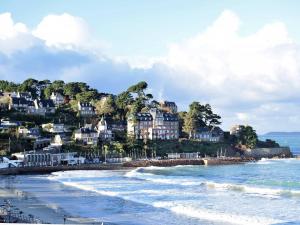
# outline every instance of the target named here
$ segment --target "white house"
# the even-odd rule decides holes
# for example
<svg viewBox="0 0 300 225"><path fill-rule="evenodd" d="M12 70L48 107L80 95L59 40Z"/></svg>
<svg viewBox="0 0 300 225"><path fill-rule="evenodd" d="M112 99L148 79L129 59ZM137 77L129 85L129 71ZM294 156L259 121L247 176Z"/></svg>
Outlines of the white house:
<svg viewBox="0 0 300 225"><path fill-rule="evenodd" d="M56 106L58 106L64 103L64 96L59 93L55 93L53 91L50 97L51 101L52 100Z"/></svg>
<svg viewBox="0 0 300 225"><path fill-rule="evenodd" d="M51 114L55 113L55 105L53 101L49 99L45 100L35 100L34 102L37 114L45 115L46 114Z"/></svg>
<svg viewBox="0 0 300 225"><path fill-rule="evenodd" d="M44 130L51 133L62 133L66 132L65 125L63 124L48 123L46 124L42 124L42 126L43 130Z"/></svg>
<svg viewBox="0 0 300 225"><path fill-rule="evenodd" d="M108 128L106 120L102 117L100 121L98 123L96 129L98 133L99 138L102 140L111 140L112 138L112 130Z"/></svg>
<svg viewBox="0 0 300 225"><path fill-rule="evenodd" d="M94 107L89 103L80 102L79 100L78 105L78 111L80 115L80 116L87 117L95 115Z"/></svg>
<svg viewBox="0 0 300 225"><path fill-rule="evenodd" d="M92 145L97 145L98 143L98 133L94 130L87 128L81 128L77 130L76 129L74 136L75 140L78 141L85 143L83 144Z"/></svg>

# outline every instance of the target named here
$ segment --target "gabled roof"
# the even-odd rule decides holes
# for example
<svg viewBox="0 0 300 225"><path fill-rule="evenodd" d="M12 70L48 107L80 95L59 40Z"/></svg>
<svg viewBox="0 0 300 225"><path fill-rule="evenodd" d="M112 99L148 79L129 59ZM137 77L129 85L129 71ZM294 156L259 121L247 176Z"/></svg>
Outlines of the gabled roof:
<svg viewBox="0 0 300 225"><path fill-rule="evenodd" d="M10 98L12 99L12 104L17 105L21 105L19 104L26 105L28 104L28 101L23 97L19 98L15 97Z"/></svg>
<svg viewBox="0 0 300 225"><path fill-rule="evenodd" d="M164 112L163 115L164 121L178 121L178 118L176 114L168 113Z"/></svg>
<svg viewBox="0 0 300 225"><path fill-rule="evenodd" d="M20 97L29 98L33 97L32 96L30 92L20 92L18 93Z"/></svg>
<svg viewBox="0 0 300 225"><path fill-rule="evenodd" d="M48 99L46 100L39 100L39 105L43 106L42 107L42 108L46 108L53 107L54 109L55 105L53 101L53 100Z"/></svg>
<svg viewBox="0 0 300 225"><path fill-rule="evenodd" d="M86 134L93 133L98 133L94 130L92 130L88 128L81 128L79 129L74 132L79 134L82 133L88 133Z"/></svg>
<svg viewBox="0 0 300 225"><path fill-rule="evenodd" d="M135 117L136 117L137 120L142 121L152 121L153 119L152 115L149 113L137 113Z"/></svg>
<svg viewBox="0 0 300 225"><path fill-rule="evenodd" d="M79 102L80 106L83 107L93 107L90 103L84 102Z"/></svg>
<svg viewBox="0 0 300 225"><path fill-rule="evenodd" d="M164 101L161 103L165 106L170 107L176 107L176 103L174 102L168 101Z"/></svg>

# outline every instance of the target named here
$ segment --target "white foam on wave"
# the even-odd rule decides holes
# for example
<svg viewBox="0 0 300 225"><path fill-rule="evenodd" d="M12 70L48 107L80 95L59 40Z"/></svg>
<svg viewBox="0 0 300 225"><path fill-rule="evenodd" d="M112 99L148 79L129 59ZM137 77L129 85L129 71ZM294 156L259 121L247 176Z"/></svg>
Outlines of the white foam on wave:
<svg viewBox="0 0 300 225"><path fill-rule="evenodd" d="M185 186L192 186L201 185L202 183L202 181L191 181L192 178L189 178L185 176L170 176L156 175L151 173L147 173L147 171L140 172L142 168L137 168L126 173L124 176L130 178L134 178L151 182L155 183L166 184L171 184Z"/></svg>
<svg viewBox="0 0 300 225"><path fill-rule="evenodd" d="M171 202L157 202L153 204L153 206L162 208L166 208L178 214L184 215L190 217L196 218L202 220L212 221L217 222L224 222L232 224L247 225L266 225L280 223L284 222L284 221L263 217L248 216L230 213L220 212L209 210L207 209L195 208L188 206L181 205Z"/></svg>
<svg viewBox="0 0 300 225"><path fill-rule="evenodd" d="M300 191L298 190L275 189L258 187L253 187L245 185L234 184L226 183L206 182L202 183L208 187L224 190L238 191L250 194L254 194L263 196L268 197L274 198L282 196L300 196Z"/></svg>

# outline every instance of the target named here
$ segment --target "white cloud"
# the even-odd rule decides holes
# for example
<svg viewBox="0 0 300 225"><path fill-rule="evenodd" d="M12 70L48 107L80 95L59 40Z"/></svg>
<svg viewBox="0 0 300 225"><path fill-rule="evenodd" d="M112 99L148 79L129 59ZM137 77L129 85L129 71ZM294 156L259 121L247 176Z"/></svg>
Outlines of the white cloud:
<svg viewBox="0 0 300 225"><path fill-rule="evenodd" d="M37 28L33 31L33 35L45 41L46 45L50 47L55 47L68 46L68 47L84 45L90 38L90 32L88 26L83 19L65 13L61 15L49 15L43 18L41 22L38 24Z"/></svg>
<svg viewBox="0 0 300 225"><path fill-rule="evenodd" d="M11 54L15 51L23 50L28 48L34 45L35 41L34 39L29 32L27 27L25 24L21 23L14 23L14 22L10 13L2 13L4 14L0 14L0 52L7 54Z"/></svg>
<svg viewBox="0 0 300 225"><path fill-rule="evenodd" d="M211 103L223 117L225 129L238 122L246 122L257 127L258 131L277 130L294 130L300 127L298 116L300 101L298 100L300 95L300 55L299 46L290 36L284 23L278 22L267 24L256 32L249 35L243 36L238 32L243 23L233 11L225 10L207 29L188 39L181 42L170 44L166 55L151 58L106 56L103 52L103 41L96 40L93 36L91 30L83 19L65 13L60 15L48 15L32 30L28 29L25 24L13 22L10 13L0 14L0 52L9 55L16 53L4 66L0 66L0 77L13 77L10 75L26 73L42 75L51 79L84 80L96 87L103 87L122 88L139 80L147 80L154 95L158 98L167 98L177 101L180 106L189 104L193 100Z"/></svg>

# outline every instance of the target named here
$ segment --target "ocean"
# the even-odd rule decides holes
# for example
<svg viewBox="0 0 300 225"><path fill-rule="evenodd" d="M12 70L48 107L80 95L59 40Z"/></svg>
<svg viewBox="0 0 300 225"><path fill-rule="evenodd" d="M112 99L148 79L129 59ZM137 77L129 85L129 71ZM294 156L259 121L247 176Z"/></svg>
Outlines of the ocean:
<svg viewBox="0 0 300 225"><path fill-rule="evenodd" d="M0 177L0 187L16 188L25 192L52 208L58 210L62 209L70 215L91 218L97 221L123 225L210 225L214 224L218 225L243 224L249 225L280 224L300 224L300 159L264 159L257 162L235 165L213 166L196 166L156 167L141 168L125 171L76 171L56 172L50 175L33 175ZM278 138L283 144L285 140L292 140L296 138ZM297 143L293 142L293 150L297 152Z"/></svg>
<svg viewBox="0 0 300 225"><path fill-rule="evenodd" d="M294 155L300 155L300 132L272 132L262 135L260 135L259 138L261 140L270 139L274 140L282 146L289 146Z"/></svg>
<svg viewBox="0 0 300 225"><path fill-rule="evenodd" d="M133 225L154 225L159 224L163 225L222 224L300 224L300 160L294 159L283 159L281 160L264 160L254 163L248 163L240 165L212 166L208 167L202 166L180 166L164 168L158 167L139 168L128 171L76 171L56 172L50 175L34 175L7 177L1 179L0 186L16 188L32 195L45 204L57 209L61 208L71 215L92 218L96 221L110 222L114 224Z"/></svg>

